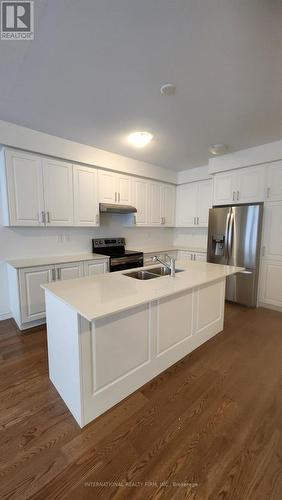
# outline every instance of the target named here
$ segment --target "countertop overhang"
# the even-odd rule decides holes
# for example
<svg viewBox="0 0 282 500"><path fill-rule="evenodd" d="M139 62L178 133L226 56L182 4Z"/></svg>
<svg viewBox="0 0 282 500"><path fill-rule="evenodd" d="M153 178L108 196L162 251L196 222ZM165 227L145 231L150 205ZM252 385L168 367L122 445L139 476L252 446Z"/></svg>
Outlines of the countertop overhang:
<svg viewBox="0 0 282 500"><path fill-rule="evenodd" d="M122 271L100 275L50 283L42 286L45 291L51 293L89 321L91 321L147 303L222 279L228 276L244 270L244 268L193 261L189 262L178 260L176 264L176 268L185 270L174 277L163 276L150 280L142 281L131 278L124 274L133 270ZM160 267L149 265L137 270L155 267Z"/></svg>

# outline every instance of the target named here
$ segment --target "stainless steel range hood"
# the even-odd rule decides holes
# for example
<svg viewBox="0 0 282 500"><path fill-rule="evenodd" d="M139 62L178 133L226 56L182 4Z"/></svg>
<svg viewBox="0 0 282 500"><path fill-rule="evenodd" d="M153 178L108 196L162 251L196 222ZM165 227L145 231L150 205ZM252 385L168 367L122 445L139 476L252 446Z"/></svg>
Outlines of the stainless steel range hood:
<svg viewBox="0 0 282 500"><path fill-rule="evenodd" d="M135 207L127 205L120 205L114 204L100 203L99 206L99 211L102 213L110 213L125 214L134 213L138 211Z"/></svg>

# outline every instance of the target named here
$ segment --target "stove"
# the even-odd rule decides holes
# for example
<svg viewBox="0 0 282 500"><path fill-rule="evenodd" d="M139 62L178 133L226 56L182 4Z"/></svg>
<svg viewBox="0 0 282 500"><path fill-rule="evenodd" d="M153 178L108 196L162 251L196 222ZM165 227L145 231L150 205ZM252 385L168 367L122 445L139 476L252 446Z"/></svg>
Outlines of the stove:
<svg viewBox="0 0 282 500"><path fill-rule="evenodd" d="M107 239L92 239L92 245L93 253L96 253L104 255L110 256L110 272L111 272L143 266L143 254L142 252L127 250L125 248L125 238L109 238Z"/></svg>

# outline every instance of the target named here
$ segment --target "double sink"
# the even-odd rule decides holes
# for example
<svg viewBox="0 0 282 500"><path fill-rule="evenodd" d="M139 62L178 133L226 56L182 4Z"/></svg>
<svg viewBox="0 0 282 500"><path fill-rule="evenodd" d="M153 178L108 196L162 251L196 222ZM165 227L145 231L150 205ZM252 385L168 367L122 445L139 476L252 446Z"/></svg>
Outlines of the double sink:
<svg viewBox="0 0 282 500"><path fill-rule="evenodd" d="M148 280L156 278L162 276L166 276L170 275L170 270L167 268L163 266L155 268L150 268L146 270L134 271L127 273L123 273L124 275L135 279L142 280ZM182 272L184 271L180 269L175 269L175 273Z"/></svg>

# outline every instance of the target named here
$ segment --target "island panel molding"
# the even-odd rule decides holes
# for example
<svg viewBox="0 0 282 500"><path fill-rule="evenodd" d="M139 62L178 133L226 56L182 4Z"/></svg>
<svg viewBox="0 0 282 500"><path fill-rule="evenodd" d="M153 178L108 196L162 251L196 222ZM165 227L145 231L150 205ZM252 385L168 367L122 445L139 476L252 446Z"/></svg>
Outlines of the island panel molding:
<svg viewBox="0 0 282 500"><path fill-rule="evenodd" d="M224 275L212 281L164 297L111 314L90 321L80 315L73 306L45 287L46 300L49 374L51 380L80 426L84 426L113 406L223 329L225 288L225 276L237 270L228 266L224 266ZM171 283L171 277L157 279ZM147 283L138 283L141 287Z"/></svg>

